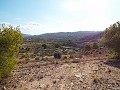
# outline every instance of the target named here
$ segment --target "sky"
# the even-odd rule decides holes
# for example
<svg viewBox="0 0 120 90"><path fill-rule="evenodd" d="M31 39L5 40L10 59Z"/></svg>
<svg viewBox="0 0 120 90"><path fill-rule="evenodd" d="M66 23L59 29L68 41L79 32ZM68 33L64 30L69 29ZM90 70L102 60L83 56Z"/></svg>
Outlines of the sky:
<svg viewBox="0 0 120 90"><path fill-rule="evenodd" d="M28 34L35 35L46 33L61 32L65 32L84 31L99 31L104 30L112 24L120 20L120 0L0 0L0 22L1 24L4 23L7 25L11 25L16 26L20 25L20 29L22 33Z"/></svg>

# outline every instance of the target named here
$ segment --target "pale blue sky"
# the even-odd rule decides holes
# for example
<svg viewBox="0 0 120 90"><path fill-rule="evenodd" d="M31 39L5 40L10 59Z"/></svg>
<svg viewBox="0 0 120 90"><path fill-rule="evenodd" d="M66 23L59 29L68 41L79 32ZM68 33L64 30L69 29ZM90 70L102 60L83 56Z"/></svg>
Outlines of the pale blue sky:
<svg viewBox="0 0 120 90"><path fill-rule="evenodd" d="M20 25L21 27L21 31L22 33L31 34L38 34L56 32L64 32L83 31L88 31L93 30L91 31L103 30L109 26L110 25L118 21L120 21L120 0L0 0L0 23L3 23L15 25Z"/></svg>

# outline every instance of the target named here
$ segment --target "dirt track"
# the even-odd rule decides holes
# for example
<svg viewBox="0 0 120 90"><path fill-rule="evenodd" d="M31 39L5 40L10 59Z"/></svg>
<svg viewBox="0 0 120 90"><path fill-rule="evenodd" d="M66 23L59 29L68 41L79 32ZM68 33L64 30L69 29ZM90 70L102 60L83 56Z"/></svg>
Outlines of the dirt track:
<svg viewBox="0 0 120 90"><path fill-rule="evenodd" d="M118 62L109 62L102 60L94 60L92 61L85 61L77 63L59 63L57 64L45 61L42 61L30 62L22 64L18 64L18 67L16 71L12 72L12 73L8 78L6 84L3 82L1 87L5 86L7 89L5 90L109 90L120 90L120 63Z"/></svg>

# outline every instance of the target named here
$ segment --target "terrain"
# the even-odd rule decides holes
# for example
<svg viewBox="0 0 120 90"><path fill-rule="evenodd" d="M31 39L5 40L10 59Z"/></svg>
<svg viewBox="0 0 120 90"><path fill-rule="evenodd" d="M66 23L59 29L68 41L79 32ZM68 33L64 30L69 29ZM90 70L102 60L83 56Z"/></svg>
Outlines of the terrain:
<svg viewBox="0 0 120 90"><path fill-rule="evenodd" d="M35 42L43 41L52 42L61 42L65 41L70 40L76 43L82 43L90 41L96 41L102 37L103 33L102 31L79 31L77 32L64 32L52 33L48 33L40 35L36 35L32 36L24 34L23 33L24 40L30 42L28 41Z"/></svg>
<svg viewBox="0 0 120 90"><path fill-rule="evenodd" d="M17 57L18 58L18 62L16 70L13 70L11 74L8 76L3 78L3 79L0 83L0 90L120 90L120 60L116 60L110 59L107 58L109 51L108 49L100 44L98 40L103 36L103 32L74 32L72 33L68 32L66 33L62 33L46 34L38 36L34 36L23 34L24 36L24 40L28 40L24 42L21 45L19 53ZM55 58L55 53L59 54L60 55L61 53L61 58ZM86 44L90 46L90 48L85 48ZM79 37L80 34L84 34L83 36ZM63 37L66 36L67 38ZM71 36L73 35L74 37Z"/></svg>
<svg viewBox="0 0 120 90"><path fill-rule="evenodd" d="M53 62L53 60L32 60L28 62L24 63L19 63L16 70L14 70L10 76L2 81L1 84L0 88L8 88L5 90L120 90L120 62L110 61L108 60L104 57L94 57L84 56L80 59L72 59L68 61L64 60L61 61L57 60Z"/></svg>

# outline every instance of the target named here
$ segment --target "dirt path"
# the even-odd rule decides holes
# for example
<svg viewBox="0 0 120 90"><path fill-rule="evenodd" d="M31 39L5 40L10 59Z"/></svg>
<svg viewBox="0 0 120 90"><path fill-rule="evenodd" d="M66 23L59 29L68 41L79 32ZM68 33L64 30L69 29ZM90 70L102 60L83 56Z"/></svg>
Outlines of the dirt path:
<svg viewBox="0 0 120 90"><path fill-rule="evenodd" d="M26 64L20 64L19 63L18 68L16 71L12 72L11 76L8 77L7 82L6 84L2 83L4 84L0 87L6 86L4 87L8 88L5 90L109 90L120 90L120 69L119 67L120 63L116 66L106 62L107 61L99 60L92 60L94 61L89 61L77 63L64 63L56 64L48 62L43 61L35 62L29 62Z"/></svg>

